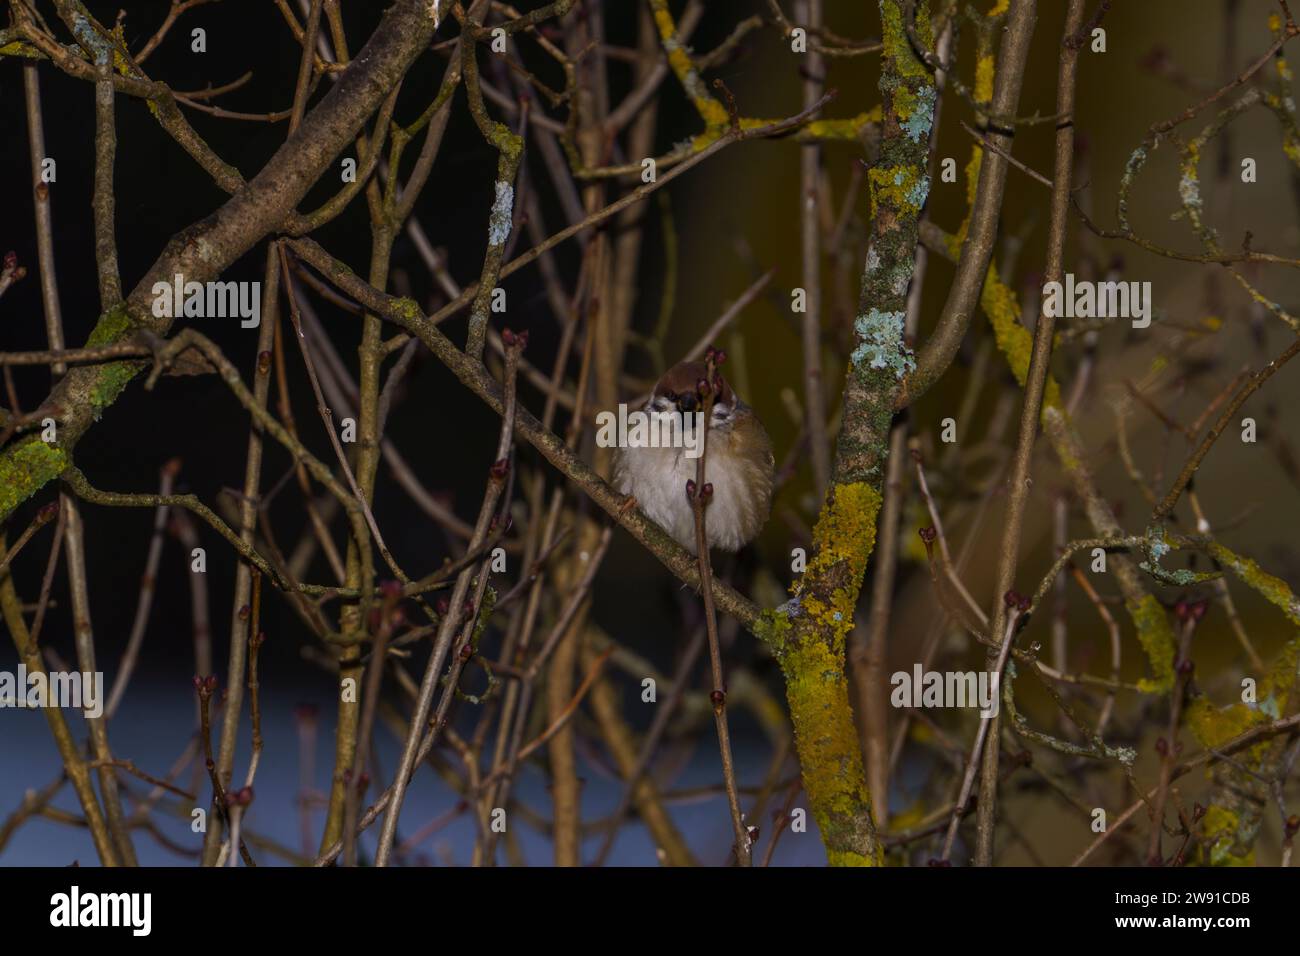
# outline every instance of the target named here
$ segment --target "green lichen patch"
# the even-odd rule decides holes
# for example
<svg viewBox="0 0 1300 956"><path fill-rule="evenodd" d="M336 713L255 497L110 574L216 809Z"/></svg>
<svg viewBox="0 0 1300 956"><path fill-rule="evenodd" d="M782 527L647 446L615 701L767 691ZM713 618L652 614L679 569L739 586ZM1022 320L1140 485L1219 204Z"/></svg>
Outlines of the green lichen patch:
<svg viewBox="0 0 1300 956"><path fill-rule="evenodd" d="M1266 738L1235 754L1233 763L1220 762L1211 766L1210 775L1215 784L1210 806L1199 828L1198 862L1214 866L1253 865L1255 844L1269 796L1262 781L1274 776L1286 742L1278 738ZM1253 701L1240 701L1218 708L1205 696L1196 697L1188 706L1185 721L1201 745L1208 749L1218 749L1250 729L1270 722L1293 707L1300 660L1300 638L1292 638L1259 684Z"/></svg>
<svg viewBox="0 0 1300 956"><path fill-rule="evenodd" d="M1139 641L1147 657L1153 676L1139 681L1139 686L1143 691L1153 693L1164 693L1172 688L1174 680L1175 635L1169 624L1166 612L1154 596L1146 594L1139 602L1126 601L1126 608L1136 628Z"/></svg>
<svg viewBox="0 0 1300 956"><path fill-rule="evenodd" d="M884 204L898 215L910 217L919 215L929 193L929 179L924 169L915 165L876 166L868 171L868 178L872 216L876 216L880 207Z"/></svg>
<svg viewBox="0 0 1300 956"><path fill-rule="evenodd" d="M753 632L758 639L772 650L773 654L779 659L784 652L789 642L792 630L790 615L793 609L797 609L797 603L791 602L778 608L764 610L753 628Z"/></svg>
<svg viewBox="0 0 1300 956"><path fill-rule="evenodd" d="M756 631L773 648L785 676L787 698L805 787L833 866L879 865L882 853L872 834L869 794L848 695L845 667L845 644L867 563L874 547L881 495L866 482L845 482L832 487L813 531L813 555L791 601L762 616Z"/></svg>
<svg viewBox="0 0 1300 956"><path fill-rule="evenodd" d="M94 419L99 420L103 410L114 402L129 383L145 366L142 362L125 361L111 363L97 367L95 380L91 386L89 397ZM119 304L102 315L86 341L86 348L94 348L115 344L124 340L133 332L135 325L125 305Z"/></svg>
<svg viewBox="0 0 1300 956"><path fill-rule="evenodd" d="M119 304L101 315L86 341L86 348L97 348L117 343L126 338L134 326L128 310L124 304Z"/></svg>
<svg viewBox="0 0 1300 956"><path fill-rule="evenodd" d="M828 861L835 866L879 865L881 861L878 845L875 858L847 847L864 847L869 841L862 832L870 819L870 802L856 731L849 706L842 648L837 651L816 640L791 649L782 662L792 725L794 729L804 787L828 851Z"/></svg>
<svg viewBox="0 0 1300 956"><path fill-rule="evenodd" d="M825 643L842 656L844 636L852 626L855 607L863 576L875 543L876 523L881 503L880 493L864 481L833 486L813 531L815 552L797 589L801 615L812 620L817 631L829 638Z"/></svg>
<svg viewBox="0 0 1300 956"><path fill-rule="evenodd" d="M990 262L981 294L981 307L987 316L994 331L995 340L1022 389L1027 380L1033 349L1033 336L1020 320L1021 311L1015 293L1001 280L996 264ZM1059 385L1049 373L1044 392L1043 410L1059 407L1061 402Z"/></svg>
<svg viewBox="0 0 1300 956"><path fill-rule="evenodd" d="M1217 543L1210 543L1209 548L1211 555L1233 574L1271 603L1280 608L1292 623L1300 625L1300 601L1285 581L1261 569L1254 560L1240 556Z"/></svg>
<svg viewBox="0 0 1300 956"><path fill-rule="evenodd" d="M928 69L916 56L904 27L904 4L898 0L880 0L883 55L894 62L894 70L904 78L929 79ZM930 26L929 3L924 0L914 6L917 37L926 48L933 48L933 35ZM882 85L885 81L886 71L882 70Z"/></svg>
<svg viewBox="0 0 1300 956"><path fill-rule="evenodd" d="M1201 837L1205 861L1212 866L1255 866L1253 844L1258 832L1258 822L1251 826L1244 821L1242 815L1228 808L1216 805L1209 808L1201 824Z"/></svg>
<svg viewBox="0 0 1300 956"><path fill-rule="evenodd" d="M1259 682L1253 702L1238 701L1217 709L1206 696L1197 697L1188 705L1186 722L1201 744L1209 748L1217 748L1255 726L1273 720L1288 707L1296 688L1298 659L1300 659L1300 638L1293 638L1285 647L1266 675ZM1250 759L1257 760L1269 743L1263 742L1243 752Z"/></svg>
<svg viewBox="0 0 1300 956"><path fill-rule="evenodd" d="M56 444L43 442L38 436L31 436L12 445L0 455L0 521L7 519L19 505L44 485L58 476L72 463L65 451Z"/></svg>

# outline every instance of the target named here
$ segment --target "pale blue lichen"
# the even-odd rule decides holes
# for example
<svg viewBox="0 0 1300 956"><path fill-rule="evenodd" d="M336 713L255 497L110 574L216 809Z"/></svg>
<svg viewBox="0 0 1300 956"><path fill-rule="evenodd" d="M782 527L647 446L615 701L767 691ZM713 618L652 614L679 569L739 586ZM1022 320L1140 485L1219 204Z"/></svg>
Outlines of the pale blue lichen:
<svg viewBox="0 0 1300 956"><path fill-rule="evenodd" d="M869 313L857 317L854 326L858 344L850 358L855 367L866 361L871 369L892 368L899 379L917 368L914 357L903 341L904 312L881 312L873 308Z"/></svg>
<svg viewBox="0 0 1300 956"><path fill-rule="evenodd" d="M1180 180L1178 189L1180 197L1184 206L1199 211L1203 205L1199 190L1199 184L1196 177L1192 172L1188 171L1183 174Z"/></svg>
<svg viewBox="0 0 1300 956"><path fill-rule="evenodd" d="M89 50L93 53L94 62L98 65L105 65L109 63L111 54L111 48L108 42L98 33L94 29L84 15L77 11L73 12L73 32L77 39Z"/></svg>
<svg viewBox="0 0 1300 956"><path fill-rule="evenodd" d="M1128 228L1128 191L1132 184L1133 180L1146 161L1148 156L1147 150L1141 146L1137 146L1133 151L1126 162L1125 169L1121 182L1121 190L1117 205L1117 217L1122 228Z"/></svg>
<svg viewBox="0 0 1300 956"><path fill-rule="evenodd" d="M1138 146L1132 152L1126 162L1125 167L1125 177L1130 179L1144 164L1147 158L1147 152L1144 147Z"/></svg>
<svg viewBox="0 0 1300 956"><path fill-rule="evenodd" d="M513 202L513 189L512 184L499 180L496 184L496 192L489 222L489 245L496 246L504 245L509 236L512 224Z"/></svg>
<svg viewBox="0 0 1300 956"><path fill-rule="evenodd" d="M907 195L908 202L919 210L924 204L928 196L930 185L928 177L921 177L913 186Z"/></svg>
<svg viewBox="0 0 1300 956"><path fill-rule="evenodd" d="M1146 533L1148 545L1148 551L1153 561L1158 562L1171 551L1171 547L1164 538L1164 528L1159 526L1153 526L1148 528Z"/></svg>
<svg viewBox="0 0 1300 956"><path fill-rule="evenodd" d="M1164 526L1154 525L1146 529L1144 548L1150 560L1139 562L1139 568L1165 584L1182 587L1186 587L1212 580L1220 576L1220 572L1198 572L1187 569L1167 570L1160 565L1160 561L1174 549L1165 538Z"/></svg>
<svg viewBox="0 0 1300 956"><path fill-rule="evenodd" d="M1187 569L1167 570L1152 562L1143 561L1139 563L1139 568L1159 580L1167 584L1184 587L1190 586L1203 580L1203 576Z"/></svg>
<svg viewBox="0 0 1300 956"><path fill-rule="evenodd" d="M921 142L922 138L928 136L933 124L935 100L935 91L933 87L927 85L919 88L916 92L913 110L901 124L902 128L913 142Z"/></svg>

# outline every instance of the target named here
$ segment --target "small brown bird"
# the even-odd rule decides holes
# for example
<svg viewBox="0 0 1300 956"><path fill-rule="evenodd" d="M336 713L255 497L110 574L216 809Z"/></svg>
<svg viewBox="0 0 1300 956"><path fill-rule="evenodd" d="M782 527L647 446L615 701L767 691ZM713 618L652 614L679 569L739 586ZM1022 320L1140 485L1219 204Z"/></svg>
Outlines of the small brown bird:
<svg viewBox="0 0 1300 956"><path fill-rule="evenodd" d="M659 380L642 412L671 418L670 424L686 440L655 447L644 443L620 442L614 456L614 485L623 493L632 495L643 512L692 553L696 552L695 525L685 485L696 478L699 453L697 437L693 442L689 423L702 406L698 386L707 376L703 362L682 362L669 369ZM735 552L755 537L768 519L774 482L774 460L770 438L752 408L737 397L725 379L715 371L718 388L707 427L705 481L714 487L705 517L709 546Z"/></svg>

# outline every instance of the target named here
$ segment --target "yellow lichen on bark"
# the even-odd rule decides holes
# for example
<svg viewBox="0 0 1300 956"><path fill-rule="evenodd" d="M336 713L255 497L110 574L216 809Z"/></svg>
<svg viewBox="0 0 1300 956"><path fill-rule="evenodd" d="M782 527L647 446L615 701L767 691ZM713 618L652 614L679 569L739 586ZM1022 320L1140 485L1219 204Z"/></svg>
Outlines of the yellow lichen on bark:
<svg viewBox="0 0 1300 956"><path fill-rule="evenodd" d="M787 696L805 790L827 848L829 863L838 866L877 865L883 861L870 816L870 801L856 729L853 721L845 669L845 638L852 625L861 583L874 546L881 494L866 482L833 485L814 529L814 551L805 574L794 588L796 609L789 628L771 627L773 643L785 677Z"/></svg>
<svg viewBox="0 0 1300 956"><path fill-rule="evenodd" d="M868 811L870 803L856 730L851 716L842 645L838 650L814 640L791 649L781 661L786 681L786 693L800 761L802 779L815 818L827 845L830 865L878 865L881 860L878 846L875 858L836 846Z"/></svg>
<svg viewBox="0 0 1300 956"><path fill-rule="evenodd" d="M1259 777L1246 775L1231 764L1219 763L1210 768L1217 791L1199 828L1199 850L1196 860L1204 865L1223 866L1255 865L1254 846L1262 819L1260 811L1270 797L1262 791L1259 779L1276 772L1276 761L1284 746L1284 741L1274 738L1264 740L1236 754L1233 760ZM1197 697L1187 706L1186 723L1202 746L1214 750L1252 728L1275 720L1291 710L1300 671L1300 636L1288 643L1256 689L1253 702L1240 701L1218 708L1205 696Z"/></svg>
<svg viewBox="0 0 1300 956"><path fill-rule="evenodd" d="M1126 609L1134 623L1139 641L1147 657L1154 677L1140 679L1139 686L1144 692L1163 693L1173 687L1174 675L1175 637L1164 609L1155 597L1149 594L1138 601L1126 601Z"/></svg>
<svg viewBox="0 0 1300 956"><path fill-rule="evenodd" d="M1208 546L1211 555L1241 580L1270 602L1282 610L1289 620L1300 626L1300 601L1285 581L1261 569L1255 561L1238 555L1215 541Z"/></svg>
<svg viewBox="0 0 1300 956"><path fill-rule="evenodd" d="M867 483L858 482L833 486L814 529L814 554L804 577L795 588L795 595L801 599L802 611L816 621L837 645L842 657L844 637L852 625L854 611L863 575L875 542L876 520L881 504L881 495ZM833 586L827 594L823 588L804 588L806 582L822 583L833 578Z"/></svg>
<svg viewBox="0 0 1300 956"><path fill-rule="evenodd" d="M990 54L979 57L976 66L974 97L977 103L988 103L992 98L994 81L995 65L994 57Z"/></svg>

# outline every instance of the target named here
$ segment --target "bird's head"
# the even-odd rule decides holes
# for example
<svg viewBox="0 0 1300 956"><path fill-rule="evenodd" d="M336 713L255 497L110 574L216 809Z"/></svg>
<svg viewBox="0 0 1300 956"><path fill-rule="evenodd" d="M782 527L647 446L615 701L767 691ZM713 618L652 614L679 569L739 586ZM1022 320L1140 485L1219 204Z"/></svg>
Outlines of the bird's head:
<svg viewBox="0 0 1300 956"><path fill-rule="evenodd" d="M704 405L700 386L708 381L706 364L698 361L683 361L667 370L655 385L649 407L655 411L688 414L701 410ZM716 369L710 386L713 391L713 406L710 423L711 427L728 424L735 411L737 399L729 384Z"/></svg>

